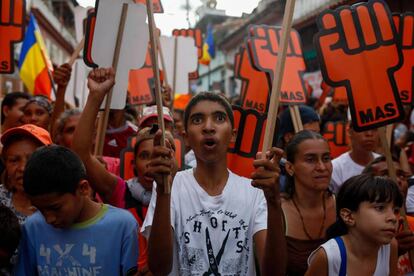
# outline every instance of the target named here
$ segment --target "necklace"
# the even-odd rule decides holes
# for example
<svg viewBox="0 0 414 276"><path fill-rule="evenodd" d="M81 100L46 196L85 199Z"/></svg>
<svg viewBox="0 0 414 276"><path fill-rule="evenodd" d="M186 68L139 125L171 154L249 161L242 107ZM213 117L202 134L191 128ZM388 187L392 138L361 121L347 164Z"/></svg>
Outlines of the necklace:
<svg viewBox="0 0 414 276"><path fill-rule="evenodd" d="M303 229L303 230L305 234L308 238L310 240L316 240L312 238L306 228L302 214L298 206L293 197L292 196L292 201L296 209L299 214ZM321 238L323 230L325 225L326 215L326 200L325 195L324 193L322 202L323 206L323 220L318 235L316 239L317 239Z"/></svg>

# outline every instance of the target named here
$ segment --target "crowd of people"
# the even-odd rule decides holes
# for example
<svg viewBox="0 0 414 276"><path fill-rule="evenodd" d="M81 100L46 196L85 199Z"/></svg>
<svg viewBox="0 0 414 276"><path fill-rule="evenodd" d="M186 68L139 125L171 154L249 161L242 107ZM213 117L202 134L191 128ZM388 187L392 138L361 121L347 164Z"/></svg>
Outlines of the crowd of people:
<svg viewBox="0 0 414 276"><path fill-rule="evenodd" d="M102 157L94 154L98 112L103 100L114 84L114 71L110 68L93 69L88 77L89 96L83 111L65 106L64 94L71 75L70 65L65 64L56 69L54 77L58 87L54 105L45 97L16 92L6 94L1 105L2 183L0 187L0 275L297 275L405 275L413 271L411 253L414 247L414 193L410 186L414 156L410 143L414 132L407 109L407 120L395 126L392 145L393 166L397 175L397 182L390 179L388 164L380 145L377 129L357 133L348 123L349 150L333 159L329 142L324 138L322 120L329 123L332 113L341 120L347 116L337 116L347 108L329 103L322 109L304 105L298 108L305 129L295 134L289 109L282 110L279 115L274 145L268 152L258 152L250 178L239 176L228 169L227 151L237 134L231 103L223 95L207 91L194 95L183 110L174 109L170 87L163 88L165 139L158 125L157 106L151 105L138 109L129 105L123 110L110 110ZM128 146L133 150L133 178L124 179L125 165L120 157ZM185 155L182 162L177 159L176 139L182 139Z"/></svg>

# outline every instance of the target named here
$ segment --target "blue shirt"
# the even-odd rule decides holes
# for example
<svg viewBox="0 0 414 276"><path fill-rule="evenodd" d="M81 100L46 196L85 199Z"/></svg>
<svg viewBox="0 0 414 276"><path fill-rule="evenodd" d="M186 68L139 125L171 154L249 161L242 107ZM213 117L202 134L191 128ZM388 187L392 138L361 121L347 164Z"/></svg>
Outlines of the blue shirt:
<svg viewBox="0 0 414 276"><path fill-rule="evenodd" d="M55 228L47 223L41 213L37 212L27 219L23 229L22 239L20 244L18 265L16 271L16 275L126 275L136 271L138 254L137 223L133 216L127 211L116 208L109 205L103 205L102 209L94 218L66 229Z"/></svg>

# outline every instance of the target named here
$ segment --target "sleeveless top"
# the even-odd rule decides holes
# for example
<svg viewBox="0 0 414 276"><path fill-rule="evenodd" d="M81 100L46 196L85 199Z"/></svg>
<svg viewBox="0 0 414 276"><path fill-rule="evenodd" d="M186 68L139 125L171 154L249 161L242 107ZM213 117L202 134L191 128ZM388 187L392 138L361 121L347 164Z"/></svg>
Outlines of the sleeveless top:
<svg viewBox="0 0 414 276"><path fill-rule="evenodd" d="M341 261L342 263L341 252L340 247L335 239L330 239L325 243L320 246L324 249L327 256L328 262L328 271L330 276L340 275ZM375 272L374 272L373 276L380 276L389 275L390 251L390 244L387 244L380 247L378 254ZM310 264L314 255L316 250L309 256L308 263ZM346 247L342 247L345 249L343 253L346 257ZM346 272L346 265L345 267L345 274Z"/></svg>
<svg viewBox="0 0 414 276"><path fill-rule="evenodd" d="M300 276L304 275L307 270L308 266L307 261L310 254L326 241L326 239L304 240L294 238L287 235L287 218L286 214L282 211L285 228L285 237L286 241L288 258L286 270L286 275L291 276Z"/></svg>
<svg viewBox="0 0 414 276"><path fill-rule="evenodd" d="M313 251L321 246L327 239L306 240L302 240L287 236L286 235L287 251L288 254L287 273L288 276L295 276L304 275L308 268L307 261L309 256Z"/></svg>

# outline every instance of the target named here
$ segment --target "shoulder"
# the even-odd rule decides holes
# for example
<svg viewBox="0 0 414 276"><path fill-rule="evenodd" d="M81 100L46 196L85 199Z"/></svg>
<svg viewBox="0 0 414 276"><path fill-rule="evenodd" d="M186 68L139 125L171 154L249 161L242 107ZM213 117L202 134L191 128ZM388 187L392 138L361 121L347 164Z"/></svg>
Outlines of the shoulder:
<svg viewBox="0 0 414 276"><path fill-rule="evenodd" d="M309 257L308 262L308 269L305 275L307 276L314 275L328 275L328 259L327 254L324 249L324 248L320 247L314 251Z"/></svg>
<svg viewBox="0 0 414 276"><path fill-rule="evenodd" d="M116 222L118 223L122 223L126 225L137 226L137 222L133 216L129 211L122 209L110 205L106 205L108 206L108 210L105 215L106 220L108 220L112 223Z"/></svg>
<svg viewBox="0 0 414 276"><path fill-rule="evenodd" d="M342 154L336 158L332 160L333 165L337 165L337 166L347 162L350 160L351 160L349 154L349 152L346 152Z"/></svg>
<svg viewBox="0 0 414 276"><path fill-rule="evenodd" d="M177 172L174 178L174 181L178 180L191 179L192 179L193 175L193 168L188 168L188 169L180 171Z"/></svg>
<svg viewBox="0 0 414 276"><path fill-rule="evenodd" d="M191 186L196 182L196 181L193 174L193 168L190 168L185 170L177 172L175 176L174 177L172 189L172 191L179 189L186 189L186 187Z"/></svg>
<svg viewBox="0 0 414 276"><path fill-rule="evenodd" d="M11 199L11 192L9 192L6 188L4 184L0 184L0 203L5 204L3 205L7 205L2 201L9 201L7 200Z"/></svg>
<svg viewBox="0 0 414 276"><path fill-rule="evenodd" d="M238 175L234 173L229 170L229 182L228 184L232 185L232 187L237 189L238 193L242 193L242 192L246 193L251 194L262 196L262 194L264 198L263 190L256 188L251 185L252 180L248 178L241 176Z"/></svg>
<svg viewBox="0 0 414 276"><path fill-rule="evenodd" d="M34 214L28 217L23 225L24 228L29 230L30 231L31 231L36 228L43 228L44 226L48 226L43 216L40 211L36 211Z"/></svg>
<svg viewBox="0 0 414 276"><path fill-rule="evenodd" d="M229 170L229 177L230 181L237 183L244 184L250 184L252 180L248 178L241 176L238 175ZM253 188L251 185L247 185L248 187L252 187Z"/></svg>
<svg viewBox="0 0 414 276"><path fill-rule="evenodd" d="M341 256L340 252L339 247L335 239L330 239L322 245L317 249L311 253L308 259L309 268L306 275L326 275L337 274L339 270L341 262Z"/></svg>

